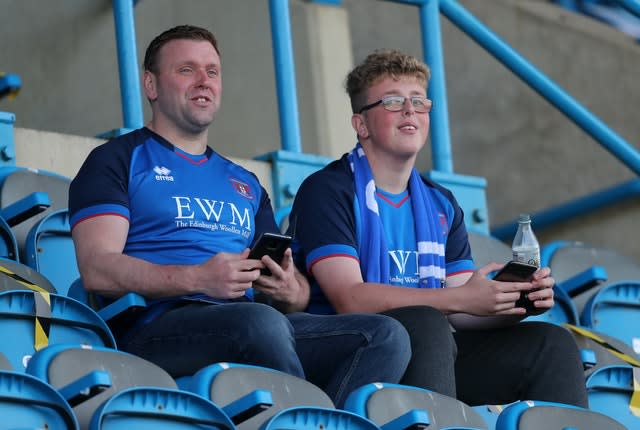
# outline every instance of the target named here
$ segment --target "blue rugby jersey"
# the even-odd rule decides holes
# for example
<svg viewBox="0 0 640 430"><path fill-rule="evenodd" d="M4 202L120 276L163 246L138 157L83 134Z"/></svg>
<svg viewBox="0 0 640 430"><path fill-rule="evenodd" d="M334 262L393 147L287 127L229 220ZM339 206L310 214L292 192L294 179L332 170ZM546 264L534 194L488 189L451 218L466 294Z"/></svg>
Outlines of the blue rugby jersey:
<svg viewBox="0 0 640 430"><path fill-rule="evenodd" d="M129 233L124 250L125 254L158 264L200 264L219 252L238 253L248 247L263 232L278 232L268 195L254 174L207 148L205 155L195 156L185 153L160 136L145 127L103 144L92 151L71 184L69 205L71 228L86 219L107 214L125 217L129 222Z"/></svg>
<svg viewBox="0 0 640 430"><path fill-rule="evenodd" d="M324 314L336 313L322 292L312 275L313 265L320 260L336 256L349 257L359 261L358 240L361 236L356 219L358 212L354 202L355 192L352 173L346 155L340 159L331 163L321 170L309 176L302 184L297 194L290 216L290 225L296 225L295 238L292 247L296 264L309 278L312 288L309 312ZM457 202L449 190L423 177L433 200L437 213L433 214L439 221L445 240L445 261L447 276L470 271L474 268L462 211ZM416 249L403 249L400 253L390 245L390 277L398 277L402 270L411 272L409 267L398 267L398 257L403 258ZM407 207L401 208L402 219L388 219L391 209L381 211L387 237L392 229L395 222L413 222L412 212L407 216ZM406 243L400 247L406 247L407 235L415 235L413 229L405 229L405 233L400 233L403 237L396 236L394 240ZM406 287L413 284L410 279L394 280L390 279L388 283Z"/></svg>

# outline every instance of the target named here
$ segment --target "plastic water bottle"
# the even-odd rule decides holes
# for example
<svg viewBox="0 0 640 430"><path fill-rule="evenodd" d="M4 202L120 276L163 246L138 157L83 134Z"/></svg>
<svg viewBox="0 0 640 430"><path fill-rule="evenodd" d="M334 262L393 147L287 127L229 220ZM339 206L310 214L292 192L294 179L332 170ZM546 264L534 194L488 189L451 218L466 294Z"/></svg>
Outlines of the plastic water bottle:
<svg viewBox="0 0 640 430"><path fill-rule="evenodd" d="M540 248L539 243L531 227L531 217L527 214L520 214L518 221L518 228L514 238L512 246L513 260L534 265L540 268Z"/></svg>

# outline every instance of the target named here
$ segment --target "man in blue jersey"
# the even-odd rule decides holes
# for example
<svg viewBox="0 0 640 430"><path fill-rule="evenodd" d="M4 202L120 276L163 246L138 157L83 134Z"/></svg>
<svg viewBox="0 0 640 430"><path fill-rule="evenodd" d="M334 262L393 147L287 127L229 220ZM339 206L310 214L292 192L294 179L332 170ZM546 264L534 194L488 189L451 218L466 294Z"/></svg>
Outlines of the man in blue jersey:
<svg viewBox="0 0 640 430"><path fill-rule="evenodd" d="M221 62L216 40L208 30L191 26L179 26L163 32L151 42L145 54L143 88L152 110L152 118L147 126L106 143L92 151L71 184L69 208L79 268L86 289L108 299L133 291L147 298L149 305L143 312L122 316L126 324L112 325L120 348L158 364L175 377L190 375L209 364L226 361L265 366L306 378L324 389L339 407L351 390L363 384L376 381L398 382L411 356L407 332L395 319L380 315L319 316L300 312L308 306L309 284L294 266L290 248L279 265L266 255L260 260L248 258L250 245L264 232L278 232L268 195L254 174L226 159L207 146L208 130L221 104ZM270 270L270 276L261 274L262 267ZM260 295L264 304L253 300Z"/></svg>
<svg viewBox="0 0 640 430"><path fill-rule="evenodd" d="M403 323L411 338L412 358L401 383L426 388L458 398L470 404L502 404L521 399L547 400L586 406L587 399L578 351L571 335L560 327L542 323L518 323L525 315L525 309L515 305L521 291L529 291L528 296L540 313L553 305L553 281L548 268L538 269L532 282L518 283L491 281L487 275L503 266L495 262L475 271L461 209L452 194L441 186L420 176L415 168L415 161L428 136L431 101L425 97L430 71L424 63L399 51L377 51L369 56L348 75L346 85L353 111L351 122L359 141L350 153L307 178L298 191L290 217L297 220L295 263L306 272L312 286L309 310L316 313L374 312L389 315Z"/></svg>

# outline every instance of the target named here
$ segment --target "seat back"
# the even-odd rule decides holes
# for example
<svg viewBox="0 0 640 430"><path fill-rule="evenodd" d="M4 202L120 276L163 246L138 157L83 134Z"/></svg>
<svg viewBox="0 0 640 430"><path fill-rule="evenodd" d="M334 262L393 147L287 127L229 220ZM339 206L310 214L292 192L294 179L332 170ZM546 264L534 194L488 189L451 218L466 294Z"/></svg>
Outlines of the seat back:
<svg viewBox="0 0 640 430"><path fill-rule="evenodd" d="M637 281L621 281L606 285L593 295L585 305L582 317L583 324L588 327L619 339L631 346L640 355L640 277Z"/></svg>
<svg viewBox="0 0 640 430"><path fill-rule="evenodd" d="M0 258L0 291L29 290L42 290L51 293L56 293L56 290L50 281L44 276L32 268L28 266L9 259Z"/></svg>
<svg viewBox="0 0 640 430"><path fill-rule="evenodd" d="M378 383L371 383L363 386L353 391L346 400L344 409L368 418L379 426L389 430L410 428L411 425L432 429L462 428L469 429L488 429L484 420L473 408L454 398L450 397L421 388L396 384Z"/></svg>
<svg viewBox="0 0 640 430"><path fill-rule="evenodd" d="M285 409L297 406L312 406L333 409L334 405L326 393L319 388L307 381L285 373L262 367L230 363L218 363L202 369L191 377L181 379L177 381L182 388L193 392L211 400L216 404L222 406L225 411L232 419L239 429L257 429L277 413Z"/></svg>
<svg viewBox="0 0 640 430"><path fill-rule="evenodd" d="M156 387L173 389L177 387L175 381L161 368L139 357L110 348L63 344L56 344L43 349L34 354L27 367L28 373L45 381L58 390L73 408L81 428L87 429L94 414L103 403L119 392L131 387Z"/></svg>
<svg viewBox="0 0 640 430"><path fill-rule="evenodd" d="M586 383L590 409L608 415L623 424L629 429L635 429L640 428L640 368L627 365L613 365L600 368L593 372L587 379Z"/></svg>
<svg viewBox="0 0 640 430"><path fill-rule="evenodd" d="M569 325L565 325L573 335L577 345L580 350L585 368L585 376L587 377L598 369L611 365L628 364L640 366L640 355L635 352L629 345L621 340L603 333L588 329L584 327Z"/></svg>
<svg viewBox="0 0 640 430"><path fill-rule="evenodd" d="M541 429L550 430L600 430L604 429L617 430L627 430L622 424L611 418L598 412L574 406L542 401L522 401L513 404L504 409L499 416L496 425L496 430L537 430Z"/></svg>
<svg viewBox="0 0 640 430"><path fill-rule="evenodd" d="M78 423L70 406L56 390L44 382L30 375L0 369L0 427L14 429L46 429L79 430Z"/></svg>
<svg viewBox="0 0 640 430"><path fill-rule="evenodd" d="M640 280L640 264L628 257L608 248L593 246L582 242L572 241L558 241L547 244L543 247L541 256L542 264L550 267L556 283L561 283L582 272L596 266L605 268L607 276L607 281L591 288L572 297L575 306L579 314L582 314L585 305L592 295L605 286L622 280Z"/></svg>
<svg viewBox="0 0 640 430"><path fill-rule="evenodd" d="M0 217L0 258L8 259L18 261L19 259L19 254L17 242L15 237L11 228L4 219Z"/></svg>
<svg viewBox="0 0 640 430"><path fill-rule="evenodd" d="M138 387L120 391L116 393L105 402L93 415L89 430L121 430L125 429L146 430L235 430L235 426L230 419L220 408L207 400L193 393L171 389L143 387Z"/></svg>
<svg viewBox="0 0 640 430"><path fill-rule="evenodd" d="M38 350L57 343L81 343L89 345L115 347L115 340L104 320L86 305L70 298L54 294L40 293L32 291L8 291L0 293L0 331L3 335L0 344L0 352L4 353L15 370L20 371L24 370L31 356Z"/></svg>
<svg viewBox="0 0 640 430"><path fill-rule="evenodd" d="M72 283L80 276L77 264L74 244L71 236L68 209L61 209L52 212L38 220L30 230L25 240L24 249L24 262L45 276L52 282L59 294L66 295Z"/></svg>
<svg viewBox="0 0 640 430"><path fill-rule="evenodd" d="M22 221L12 227L21 255L23 251L26 238L30 230L36 222L50 213L68 207L68 193L71 179L48 171L15 167L5 167L0 169L0 208L4 208L22 199L29 194L36 192L47 193L49 205L45 210Z"/></svg>
<svg viewBox="0 0 640 430"><path fill-rule="evenodd" d="M496 238L475 232L469 232L468 236L474 262L477 267L481 267L491 262L503 263L512 260L512 251L510 246Z"/></svg>
<svg viewBox="0 0 640 430"><path fill-rule="evenodd" d="M293 407L281 411L271 418L260 430L280 430L285 429L308 430L380 430L380 427L371 421L359 415L347 411L334 409L314 407Z"/></svg>

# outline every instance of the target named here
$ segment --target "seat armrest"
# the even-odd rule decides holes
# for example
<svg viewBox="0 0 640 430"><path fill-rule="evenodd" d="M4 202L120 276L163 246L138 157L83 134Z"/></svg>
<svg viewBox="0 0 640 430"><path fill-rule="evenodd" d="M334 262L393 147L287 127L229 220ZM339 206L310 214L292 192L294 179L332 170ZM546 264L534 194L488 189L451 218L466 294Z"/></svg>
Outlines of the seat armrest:
<svg viewBox="0 0 640 430"><path fill-rule="evenodd" d="M570 297L574 297L608 280L608 275L606 270L604 267L595 265L557 284L557 286L569 294Z"/></svg>

